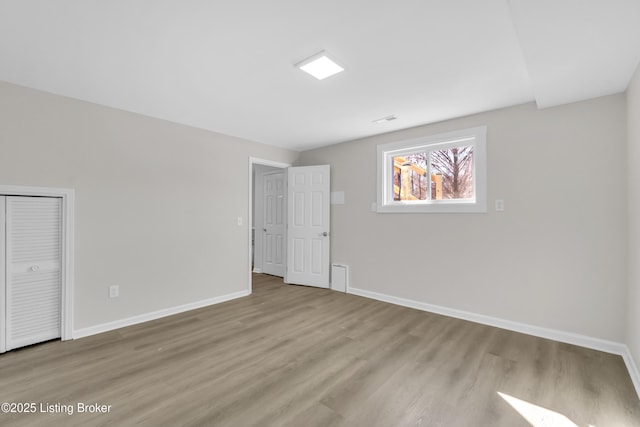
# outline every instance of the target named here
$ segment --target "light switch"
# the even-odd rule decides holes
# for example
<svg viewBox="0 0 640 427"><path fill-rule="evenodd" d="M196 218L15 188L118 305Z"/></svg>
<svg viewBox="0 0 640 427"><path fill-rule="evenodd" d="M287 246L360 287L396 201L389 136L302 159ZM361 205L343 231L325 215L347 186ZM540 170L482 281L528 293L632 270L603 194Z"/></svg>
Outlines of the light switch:
<svg viewBox="0 0 640 427"><path fill-rule="evenodd" d="M109 298L115 298L119 296L119 287L118 285L114 285L109 287Z"/></svg>
<svg viewBox="0 0 640 427"><path fill-rule="evenodd" d="M503 199L497 199L495 202L495 211L499 211L500 212L505 210L504 201Z"/></svg>
<svg viewBox="0 0 640 427"><path fill-rule="evenodd" d="M237 224L238 226L242 226L243 224L243 220L242 216L238 216L237 219Z"/></svg>

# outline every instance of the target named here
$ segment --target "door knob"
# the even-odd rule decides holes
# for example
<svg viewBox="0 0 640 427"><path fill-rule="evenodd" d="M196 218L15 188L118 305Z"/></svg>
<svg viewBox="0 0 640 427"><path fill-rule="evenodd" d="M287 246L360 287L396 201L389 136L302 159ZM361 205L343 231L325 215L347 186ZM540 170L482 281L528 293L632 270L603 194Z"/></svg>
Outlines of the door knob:
<svg viewBox="0 0 640 427"><path fill-rule="evenodd" d="M33 272L35 272L39 270L39 266L38 265L34 265L30 267L30 270Z"/></svg>
<svg viewBox="0 0 640 427"><path fill-rule="evenodd" d="M324 231L326 232L321 233L321 236L326 237L328 236L328 232Z"/></svg>

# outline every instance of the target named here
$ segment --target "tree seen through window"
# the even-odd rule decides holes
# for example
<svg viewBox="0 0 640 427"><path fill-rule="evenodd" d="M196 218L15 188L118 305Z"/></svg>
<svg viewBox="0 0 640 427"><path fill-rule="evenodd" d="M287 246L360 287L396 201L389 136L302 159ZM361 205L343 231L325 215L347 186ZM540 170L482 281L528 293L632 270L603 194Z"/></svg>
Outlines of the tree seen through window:
<svg viewBox="0 0 640 427"><path fill-rule="evenodd" d="M437 150L413 153L393 158L394 177L394 201L460 199L469 199L474 197L473 180L473 145L468 145Z"/></svg>

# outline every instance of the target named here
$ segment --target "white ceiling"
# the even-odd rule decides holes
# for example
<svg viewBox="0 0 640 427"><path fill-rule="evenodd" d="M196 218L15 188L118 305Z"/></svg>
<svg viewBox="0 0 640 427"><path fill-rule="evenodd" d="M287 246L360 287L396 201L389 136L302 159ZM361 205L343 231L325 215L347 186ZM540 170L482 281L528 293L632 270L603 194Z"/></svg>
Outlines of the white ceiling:
<svg viewBox="0 0 640 427"><path fill-rule="evenodd" d="M541 108L624 91L640 59L640 0L327 0L319 1L297 0L0 0L0 80L277 146L302 150L535 100ZM347 70L320 82L292 65L322 49L329 51ZM376 125L372 120L395 114L398 120Z"/></svg>

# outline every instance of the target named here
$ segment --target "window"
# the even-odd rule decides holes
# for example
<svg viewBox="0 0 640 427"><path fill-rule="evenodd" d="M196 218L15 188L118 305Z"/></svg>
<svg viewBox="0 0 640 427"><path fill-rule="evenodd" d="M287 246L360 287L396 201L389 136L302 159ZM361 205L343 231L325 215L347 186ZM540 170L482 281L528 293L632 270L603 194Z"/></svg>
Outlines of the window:
<svg viewBox="0 0 640 427"><path fill-rule="evenodd" d="M385 213L394 212L486 212L486 126L474 128L410 140L378 145L378 181L377 212Z"/></svg>

